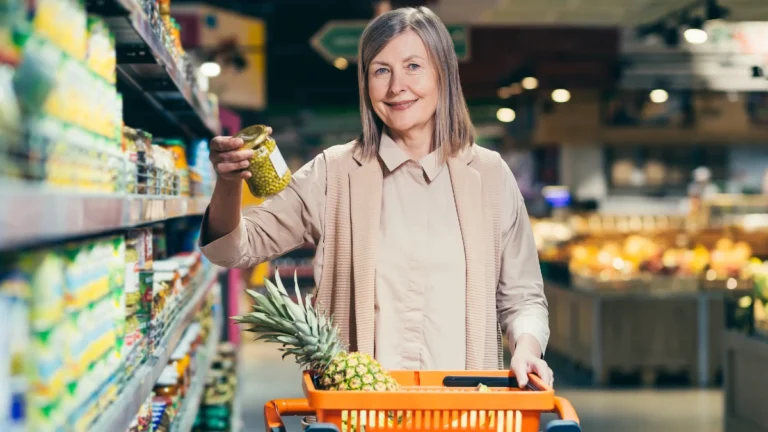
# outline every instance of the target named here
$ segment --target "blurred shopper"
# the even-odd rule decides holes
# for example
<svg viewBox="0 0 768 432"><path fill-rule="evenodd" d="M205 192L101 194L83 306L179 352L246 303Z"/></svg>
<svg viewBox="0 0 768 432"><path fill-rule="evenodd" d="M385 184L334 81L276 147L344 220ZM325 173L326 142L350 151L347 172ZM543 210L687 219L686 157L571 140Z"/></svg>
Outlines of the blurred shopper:
<svg viewBox="0 0 768 432"><path fill-rule="evenodd" d="M220 176L202 227L202 252L213 262L226 267L247 266L274 258L312 240L317 246L316 263L317 301L320 307L333 313L351 350L371 353L388 369L478 370L503 368L502 329L509 337L513 353L512 366L521 386L527 384L527 372L534 372L551 384L553 373L541 357L549 338L547 306L534 238L523 199L512 172L498 154L474 145L475 134L461 89L456 55L447 29L433 12L424 7L396 9L374 18L362 34L358 70L363 134L353 142L331 147L299 170L286 190L241 215L240 196L250 151L237 150L244 144L238 138L218 137L211 142L212 161Z"/></svg>

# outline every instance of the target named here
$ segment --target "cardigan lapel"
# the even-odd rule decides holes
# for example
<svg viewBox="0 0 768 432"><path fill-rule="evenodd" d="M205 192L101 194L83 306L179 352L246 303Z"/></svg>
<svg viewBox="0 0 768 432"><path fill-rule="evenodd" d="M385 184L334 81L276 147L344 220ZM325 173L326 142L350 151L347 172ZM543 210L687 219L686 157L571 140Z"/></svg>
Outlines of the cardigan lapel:
<svg viewBox="0 0 768 432"><path fill-rule="evenodd" d="M474 169L467 165L470 158L465 157L449 158L448 164L465 252L466 268L466 364L467 370L477 370L483 368L486 332L485 323L487 295L484 291L485 283L485 265L482 197L482 186L480 174Z"/></svg>
<svg viewBox="0 0 768 432"><path fill-rule="evenodd" d="M374 355L375 309L375 276L377 243L380 221L383 180L383 173L378 159L362 162L360 167L349 173L352 234L353 291L357 347L358 351Z"/></svg>

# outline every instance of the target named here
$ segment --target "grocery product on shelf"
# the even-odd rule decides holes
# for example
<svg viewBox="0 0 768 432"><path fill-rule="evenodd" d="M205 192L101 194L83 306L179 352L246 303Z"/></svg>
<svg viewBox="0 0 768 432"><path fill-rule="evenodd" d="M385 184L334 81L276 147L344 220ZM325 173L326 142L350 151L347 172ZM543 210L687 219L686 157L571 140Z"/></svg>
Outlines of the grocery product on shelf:
<svg viewBox="0 0 768 432"><path fill-rule="evenodd" d="M140 408L128 429L127 432L151 432L152 418L152 401L154 397L154 394L150 394Z"/></svg>
<svg viewBox="0 0 768 432"><path fill-rule="evenodd" d="M218 346L217 353L213 360L206 382L202 404L196 420L194 430L198 432L234 431L234 425L232 424L237 384L236 359L234 355L234 346L229 343L223 343Z"/></svg>
<svg viewBox="0 0 768 432"><path fill-rule="evenodd" d="M39 34L44 36L56 44L59 49L76 59L85 60L87 49L87 34L86 27L87 17L83 3L67 0L36 0L33 22L35 31Z"/></svg>
<svg viewBox="0 0 768 432"><path fill-rule="evenodd" d="M87 27L88 34L87 38L86 61L89 68L108 82L112 84L116 84L116 55L114 38L103 19L97 16L89 15L87 19L88 21Z"/></svg>
<svg viewBox="0 0 768 432"><path fill-rule="evenodd" d="M242 130L235 136L242 139L244 143L243 149L254 150L254 156L250 159L248 169L252 175L245 181L252 194L257 197L267 197L278 193L284 189L290 181L292 175L275 142L269 134L265 125L255 125Z"/></svg>
<svg viewBox="0 0 768 432"><path fill-rule="evenodd" d="M33 430L55 430L67 424L73 426L72 430L85 430L97 413L114 397L117 382L115 378L120 366L118 351L116 320L119 315L113 292L121 290L124 253L124 244L119 237L73 243L55 248L28 252L3 260L2 296L5 304L11 299L17 319L13 325L14 338L19 341L12 344L14 353L9 375L6 370L0 371L0 375L13 377L11 382L19 385L0 389L11 398L13 407L23 407L23 416L10 419Z"/></svg>
<svg viewBox="0 0 768 432"><path fill-rule="evenodd" d="M166 148L156 145L152 145L152 152L154 156L156 179L157 184L155 194L166 196L174 196L179 195L179 182L178 177L175 173L176 164L174 158L174 154Z"/></svg>
<svg viewBox="0 0 768 432"><path fill-rule="evenodd" d="M184 196L190 196L190 190L189 167L186 156L186 149L183 141L175 139L162 141L161 145L173 153L175 164L175 170L179 183L178 187L179 195Z"/></svg>
<svg viewBox="0 0 768 432"><path fill-rule="evenodd" d="M125 329L121 356L125 365L125 378L128 379L133 375L134 369L144 361L147 341L146 335L146 318L140 309L141 301L141 274L142 267L146 270L146 250L143 246L144 242L139 242L139 236L143 235L143 231L131 231L126 234L126 246L124 303Z"/></svg>

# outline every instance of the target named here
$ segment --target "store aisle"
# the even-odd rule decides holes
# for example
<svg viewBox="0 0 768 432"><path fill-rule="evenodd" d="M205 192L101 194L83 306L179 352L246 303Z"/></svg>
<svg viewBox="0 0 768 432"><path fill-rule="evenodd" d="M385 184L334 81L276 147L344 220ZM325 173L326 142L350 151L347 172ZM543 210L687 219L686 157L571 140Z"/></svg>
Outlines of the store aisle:
<svg viewBox="0 0 768 432"><path fill-rule="evenodd" d="M574 404L582 420L582 427L585 432L678 432L683 431L722 432L722 392L714 390L675 390L663 391L641 390L614 390L610 391L581 389L557 389ZM244 344L242 355L242 397L244 421L248 432L264 431L262 407L269 399L302 397L298 366L290 360L282 360L275 346L257 342ZM298 419L286 424L289 431L299 431Z"/></svg>

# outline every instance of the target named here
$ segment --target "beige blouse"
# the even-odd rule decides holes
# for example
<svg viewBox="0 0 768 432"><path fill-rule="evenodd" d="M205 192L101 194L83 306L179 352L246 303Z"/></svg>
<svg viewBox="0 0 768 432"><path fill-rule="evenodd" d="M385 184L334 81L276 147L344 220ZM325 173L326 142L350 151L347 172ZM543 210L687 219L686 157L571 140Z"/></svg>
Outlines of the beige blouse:
<svg viewBox="0 0 768 432"><path fill-rule="evenodd" d="M379 154L384 173L375 283L375 356L387 369L438 369L460 370L465 368L465 305L466 267L462 240L449 170L438 162L437 153L431 153L417 162L410 159L387 135L383 133ZM505 164L505 194L502 204L502 260L497 293L497 312L503 329L507 331L512 346L521 334L528 333L537 338L544 352L549 336L547 307L535 244L523 200L511 171ZM202 247L202 252L212 261L225 266L251 266L284 253L301 245L303 241L295 242L297 227L285 226L288 221L281 218L281 210L298 206L281 193L260 206L246 209L241 223L233 232ZM326 164L322 154L294 174L294 187L302 198L301 211L305 241L316 243L315 280L319 285L322 275L325 205ZM258 242L245 250L249 230L258 230ZM227 251L224 258L219 251Z"/></svg>

